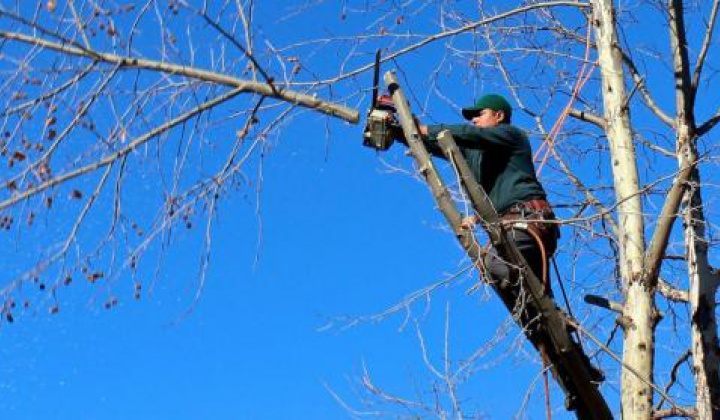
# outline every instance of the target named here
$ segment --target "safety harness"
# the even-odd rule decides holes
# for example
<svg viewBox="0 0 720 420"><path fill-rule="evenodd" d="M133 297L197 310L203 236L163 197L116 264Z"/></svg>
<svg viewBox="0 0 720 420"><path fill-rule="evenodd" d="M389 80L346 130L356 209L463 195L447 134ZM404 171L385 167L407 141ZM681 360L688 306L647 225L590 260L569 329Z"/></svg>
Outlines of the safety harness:
<svg viewBox="0 0 720 420"><path fill-rule="evenodd" d="M505 228L522 230L528 233L536 242L541 253L542 267L542 278L543 292L552 296L552 290L550 286L548 259L555 251L559 234L559 230L556 224L548 223L550 221L555 220L555 216L549 203L545 200L535 199L515 204L500 216L501 222ZM551 364L544 347L539 347L543 365L544 388L546 403L546 413L548 420L551 419L550 392L549 384L548 369Z"/></svg>
<svg viewBox="0 0 720 420"><path fill-rule="evenodd" d="M548 259L554 252L556 248L559 235L559 230L555 224L549 222L555 220L555 216L549 203L543 199L535 199L518 203L514 205L500 216L501 223L507 228L522 230L528 233L536 242L541 253L542 259L542 275L541 279L545 293L552 294L550 286L549 277Z"/></svg>

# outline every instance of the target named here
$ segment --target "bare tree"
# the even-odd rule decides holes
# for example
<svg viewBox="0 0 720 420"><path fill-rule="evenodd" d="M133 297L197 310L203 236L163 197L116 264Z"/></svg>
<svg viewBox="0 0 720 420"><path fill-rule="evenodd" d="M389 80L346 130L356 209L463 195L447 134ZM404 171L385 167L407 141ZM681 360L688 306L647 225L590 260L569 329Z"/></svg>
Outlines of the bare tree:
<svg viewBox="0 0 720 420"><path fill-rule="evenodd" d="M45 213L61 211L56 220L73 220L66 227L55 221L52 231L38 234L48 239L34 266L23 269L3 287L6 297L27 281L47 283L53 289L71 281L77 274L91 281L128 271L135 273L145 254L166 242L177 225L189 228L196 213L206 214L205 255L210 251L212 219L220 196L248 181L244 172L255 163L275 131L290 121L297 108L307 108L356 123L358 111L323 99L313 87L290 88L289 84L301 65L296 58L274 53L264 59L281 60L277 80L270 76L254 55L251 22L254 5L228 2L216 9L171 1L120 4L70 1L59 5L54 2L21 2L2 9L3 86L5 109L2 115L2 153L10 170L3 174L3 194L0 200L4 228L24 231ZM101 217L107 231L99 236L81 239L88 219ZM158 191L143 205L125 203L142 188ZM216 52L194 45L196 41L222 40L222 48ZM85 205L69 210L65 200L84 201ZM233 8L232 18L218 22L215 18ZM221 159L202 158L208 154L224 155ZM206 262L202 262L201 285Z"/></svg>
<svg viewBox="0 0 720 420"><path fill-rule="evenodd" d="M111 282L129 277L140 295L143 273L160 273L158 262L181 229L196 229L202 220L198 296L201 292L212 243L213 219L224 195L261 188L264 155L293 121L311 114L357 123L360 115L353 107L367 104L367 77L373 50L383 48L386 62L396 66L418 115L430 119L471 99L448 96L449 86L461 84L473 93L498 89L512 97L538 146L537 165L563 220L562 276L578 283L572 300L578 331L606 372L621 370L621 415L633 419L677 416L702 419L720 417L720 389L716 297L720 274L709 264L714 255L714 184L706 182L717 173L717 146L711 137L720 118L716 100L718 61L716 21L719 3L674 0L619 3L610 0L572 1L522 1L500 6L480 1L471 5L439 0L396 2L337 2L337 21L355 25L351 36L333 36L307 29L291 38L260 30L265 4L251 0L114 2L85 0L17 2L0 5L0 89L0 150L6 169L1 172L0 225L23 246L33 244L34 263L7 272L2 286L4 320L12 321L22 286L35 283L47 289L52 303L54 291L80 277ZM450 369L437 370L452 401L449 417L464 417ZM391 397L366 376L365 385L374 396L431 412L432 404ZM307 2L275 19L286 25L327 4ZM431 286L380 317L411 307L437 290ZM606 308L578 304L582 294L601 296ZM430 71L416 74L409 70L418 55ZM577 276L579 266L597 267L591 275ZM622 345L614 341L616 327L625 332ZM689 386L693 383L694 396L682 391ZM684 229L672 229L679 217Z"/></svg>

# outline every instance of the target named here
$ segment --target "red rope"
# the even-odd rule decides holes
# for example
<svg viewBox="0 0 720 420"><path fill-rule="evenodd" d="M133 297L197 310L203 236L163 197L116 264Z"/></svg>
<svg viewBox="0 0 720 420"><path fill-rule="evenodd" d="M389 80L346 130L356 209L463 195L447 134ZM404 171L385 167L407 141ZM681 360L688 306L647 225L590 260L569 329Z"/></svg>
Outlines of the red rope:
<svg viewBox="0 0 720 420"><path fill-rule="evenodd" d="M548 420L552 419L551 401L550 394L550 388L549 383L548 372L550 364L544 347L540 346L539 348L543 364L544 388L545 392L546 414Z"/></svg>
<svg viewBox="0 0 720 420"><path fill-rule="evenodd" d="M588 70L588 64L590 51L591 31L591 27L588 23L587 29L586 42L586 46L583 65L579 73L570 98L560 115L551 129L548 135L538 149L532 159L537 161L539 156L545 149L543 158L538 166L537 172L538 176L549 158L555 145L556 138L563 126L571 109L573 104L592 74L598 62L597 59Z"/></svg>

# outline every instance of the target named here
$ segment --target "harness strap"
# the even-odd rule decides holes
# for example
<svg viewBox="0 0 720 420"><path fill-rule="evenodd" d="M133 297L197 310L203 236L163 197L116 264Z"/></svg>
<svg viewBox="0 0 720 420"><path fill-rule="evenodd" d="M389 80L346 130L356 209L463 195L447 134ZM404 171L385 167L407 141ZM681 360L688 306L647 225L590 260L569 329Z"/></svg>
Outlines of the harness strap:
<svg viewBox="0 0 720 420"><path fill-rule="evenodd" d="M541 224L547 219L554 219L554 214L550 205L547 200L541 199L535 199L517 203L501 215L501 222L504 226L525 231L536 241L542 256L542 278L543 290L546 294L551 290L550 285L548 261L549 256L554 252L555 242L551 242L547 235L557 235L556 229L541 228ZM552 238L552 241L556 241L557 238Z"/></svg>
<svg viewBox="0 0 720 420"><path fill-rule="evenodd" d="M523 220L502 220L503 224L511 228L526 231L536 242L541 253L542 261L542 274L541 281L543 285L543 293L547 294L547 291L550 290L550 281L548 273L548 260L547 249L537 226L533 223Z"/></svg>

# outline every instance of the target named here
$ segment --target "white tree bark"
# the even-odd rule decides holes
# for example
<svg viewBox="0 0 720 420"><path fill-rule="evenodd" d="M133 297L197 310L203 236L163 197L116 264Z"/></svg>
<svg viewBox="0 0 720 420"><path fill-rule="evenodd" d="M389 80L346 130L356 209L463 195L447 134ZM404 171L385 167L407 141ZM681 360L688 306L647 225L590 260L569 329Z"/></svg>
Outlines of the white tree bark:
<svg viewBox="0 0 720 420"><path fill-rule="evenodd" d="M715 419L720 415L718 373L718 345L715 297L718 286L718 275L712 272L708 259L708 244L705 238L705 221L699 187L699 178L695 172L689 181L699 188L692 188L687 192L683 214L686 252L689 280L689 300L691 315L691 347L696 393L696 408L699 419Z"/></svg>
<svg viewBox="0 0 720 420"><path fill-rule="evenodd" d="M668 0L668 14L670 18L670 36L675 77L677 114L676 118L677 136L676 149L680 168L691 168L683 198L683 221L686 256L689 284L689 301L691 317L691 350L695 380L697 419L714 419L720 417L720 389L718 371L718 347L715 296L718 286L718 277L713 273L708 261L708 243L705 237L705 217L701 193L700 175L697 167L698 157L696 142L697 134L694 111L697 82L691 82L691 73L684 19L683 0ZM711 25L708 34L708 41L712 31ZM700 77L698 68L695 77Z"/></svg>
<svg viewBox="0 0 720 420"><path fill-rule="evenodd" d="M691 186L686 192L683 202L683 223L689 283L689 301L691 317L691 347L693 371L695 379L697 419L714 419L720 417L719 373L718 342L715 297L719 282L718 274L713 272L708 259L708 243L705 237L705 219L700 191L700 180L697 170L693 170L689 180ZM685 141L679 142L683 150L679 154L679 165L687 165L689 161L697 161L697 152L693 142L682 134L687 130L681 130L680 139Z"/></svg>
<svg viewBox="0 0 720 420"><path fill-rule="evenodd" d="M632 325L625 329L623 358L624 366L622 374L622 410L624 418L639 419L651 419L653 393L649 383L652 383L654 358L654 332L656 321L654 289L642 281L643 257L645 248L644 231L636 158L630 121L626 100L624 74L621 54L617 46L617 36L615 27L614 8L612 0L592 0L593 16L602 78L604 110L604 116L607 121L606 132L609 141L615 192L617 199L620 259L620 267L626 298L623 315L632 321Z"/></svg>

